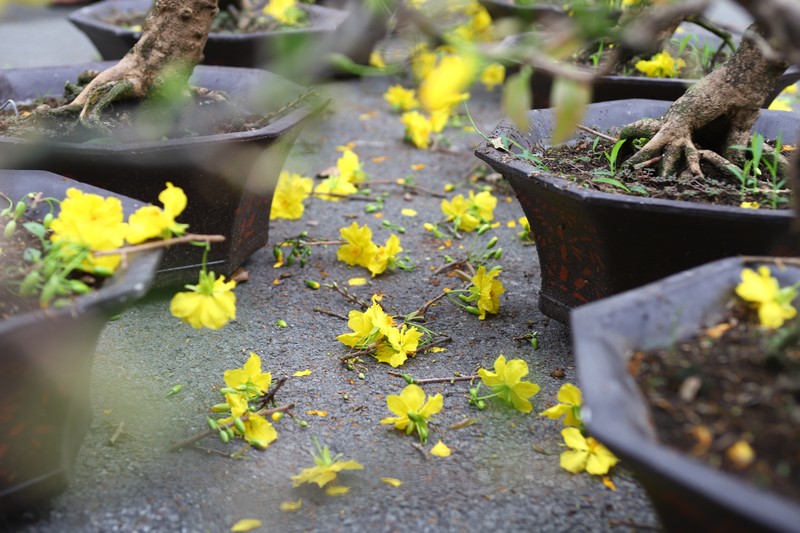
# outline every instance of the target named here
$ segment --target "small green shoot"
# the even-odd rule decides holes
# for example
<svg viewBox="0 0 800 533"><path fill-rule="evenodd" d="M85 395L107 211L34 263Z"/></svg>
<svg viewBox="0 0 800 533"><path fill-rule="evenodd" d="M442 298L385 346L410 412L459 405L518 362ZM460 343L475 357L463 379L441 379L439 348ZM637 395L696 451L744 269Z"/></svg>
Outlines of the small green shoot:
<svg viewBox="0 0 800 533"><path fill-rule="evenodd" d="M632 192L631 189L617 179L605 176L599 176L592 179L593 182L607 184L618 188L624 191L629 194Z"/></svg>

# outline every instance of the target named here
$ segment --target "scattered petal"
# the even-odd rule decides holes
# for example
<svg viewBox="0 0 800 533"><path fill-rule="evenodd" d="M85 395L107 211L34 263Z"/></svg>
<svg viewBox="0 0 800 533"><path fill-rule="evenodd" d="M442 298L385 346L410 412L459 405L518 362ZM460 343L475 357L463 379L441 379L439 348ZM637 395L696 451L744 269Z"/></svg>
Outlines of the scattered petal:
<svg viewBox="0 0 800 533"><path fill-rule="evenodd" d="M377 157L372 157L371 160L374 163L381 163L386 161L390 159L389 158L388 156L375 156Z"/></svg>
<svg viewBox="0 0 800 533"><path fill-rule="evenodd" d="M401 215L409 217L414 217L418 214L416 210L408 208L403 208L405 209L401 209Z"/></svg>
<svg viewBox="0 0 800 533"><path fill-rule="evenodd" d="M348 285L351 286L358 286L365 285L367 281L366 278L361 277L358 277L354 278L350 278L348 281Z"/></svg>
<svg viewBox="0 0 800 533"><path fill-rule="evenodd" d="M431 353L441 353L446 351L446 348L442 347L433 347L428 350Z"/></svg>
<svg viewBox="0 0 800 533"><path fill-rule="evenodd" d="M616 488L615 485L609 476L604 476L602 479L602 484L611 490L616 492Z"/></svg>
<svg viewBox="0 0 800 533"><path fill-rule="evenodd" d="M230 531L237 532L245 532L259 527L263 524L260 520L254 519L242 519L237 522L231 529Z"/></svg>
<svg viewBox="0 0 800 533"><path fill-rule="evenodd" d="M740 439L731 446L726 452L727 457L738 469L743 469L749 466L755 459L755 453L751 446L745 441Z"/></svg>
<svg viewBox="0 0 800 533"><path fill-rule="evenodd" d="M308 369L300 371L293 373L293 377L302 377L310 375L312 371Z"/></svg>
<svg viewBox="0 0 800 533"><path fill-rule="evenodd" d="M302 506L302 499L295 502L287 501L281 502L279 509L285 512L290 512L299 510Z"/></svg>
<svg viewBox="0 0 800 533"><path fill-rule="evenodd" d="M330 496L338 496L343 495L348 493L350 489L349 487L341 486L333 486L326 489L326 494Z"/></svg>
<svg viewBox="0 0 800 533"><path fill-rule="evenodd" d="M451 454L451 449L444 444L440 439L435 446L434 445L430 452L433 455L440 457L449 457Z"/></svg>
<svg viewBox="0 0 800 533"><path fill-rule="evenodd" d="M510 221L508 221L506 225L507 225L508 228L515 228L517 225L516 221L512 220Z"/></svg>
<svg viewBox="0 0 800 533"><path fill-rule="evenodd" d="M381 480L382 481L394 487L398 487L402 485L404 483L400 480L395 478L387 477L382 477Z"/></svg>
<svg viewBox="0 0 800 533"><path fill-rule="evenodd" d="M328 413L326 411L316 410L309 410L308 412L307 410L307 415L314 415L322 417L327 417Z"/></svg>
<svg viewBox="0 0 800 533"><path fill-rule="evenodd" d="M427 165L420 163L416 164L412 164L410 167L412 170L417 171L421 170L427 167L425 166Z"/></svg>
<svg viewBox="0 0 800 533"><path fill-rule="evenodd" d="M368 120L377 116L377 112L373 111L367 113L363 113L359 115L359 120L363 121Z"/></svg>

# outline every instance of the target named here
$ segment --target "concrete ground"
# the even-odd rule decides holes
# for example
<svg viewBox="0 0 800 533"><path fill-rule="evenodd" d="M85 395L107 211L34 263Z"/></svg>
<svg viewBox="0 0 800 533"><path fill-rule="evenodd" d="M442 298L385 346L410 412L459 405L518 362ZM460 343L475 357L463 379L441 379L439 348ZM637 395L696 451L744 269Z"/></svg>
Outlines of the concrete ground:
<svg viewBox="0 0 800 533"><path fill-rule="evenodd" d="M193 330L168 314L169 291L155 293L106 327L99 342L93 376L94 420L78 458L70 488L41 510L0 520L0 529L31 532L96 531L226 531L241 518L261 519L263 531L598 531L659 530L659 523L642 488L622 464L611 473L615 491L590 474L572 475L560 468L561 424L535 414L554 404L561 384L577 382L567 327L541 315L536 307L540 271L534 246L525 246L507 224L524 214L505 182L490 184L499 200L495 215L501 226L493 230L504 250L501 279L506 287L499 314L482 321L444 300L430 310L428 327L453 338L442 353L419 354L399 369L421 379L471 374L480 366L490 368L498 354L526 360L541 390L534 398L535 412L527 416L492 402L481 412L467 403L467 383L425 385L427 394L443 393L444 409L435 419L429 445L420 449L414 439L378 423L388 415L385 396L399 393L406 382L387 373L391 368L368 358L350 371L339 361L345 350L335 337L349 330L344 319L313 311L317 307L343 316L356 307L332 289L308 290L306 279L345 284L351 277L368 277L368 272L337 262L335 248L315 249L308 265L274 268L271 248L259 250L245 265L251 279L237 287L238 319L218 332ZM481 165L471 152L480 137L449 129L450 151L419 151L402 142L400 118L388 112L381 96L393 79L336 81L319 87L333 99L328 114L303 132L284 168L312 175L336 164L337 146L352 142L370 178L384 183L371 186L373 196L388 192L382 219L365 212L365 201L325 202L312 198L301 221L276 221L269 226L271 245L307 230L312 237L336 239L338 229L355 221L369 224L380 244L390 235L383 221L404 225L401 246L418 267L412 272L386 273L351 291L363 301L380 292L387 312L404 316L458 281L434 270L445 263L444 254L461 258L472 243L472 234L444 249L422 226L442 219L439 197L427 193L407 196L390 181L414 174L422 187L441 194L445 182L457 185L449 197L489 183L470 181ZM304 428L288 417L277 423L278 439L265 451L247 450L235 460L225 455L243 448L208 438L198 443L205 448L168 452L169 444L203 430L209 406L220 401L223 371L241 366L253 350L275 378L308 369L310 376L292 379L277 393L278 404L297 403L295 414L309 424ZM0 65L9 66L77 63L97 59L91 44L64 19L68 9L11 9L0 22ZM334 498L311 486L293 488L290 476L311 465L312 436L365 467L339 476L351 493ZM487 132L502 118L498 95L476 87L469 108L479 128ZM454 452L449 458L433 457L427 452L441 438ZM539 331L539 350L514 338ZM304 500L297 512L280 511L281 502ZM380 478L395 477L404 483L394 488ZM401 216L402 208L414 208L418 217ZM109 440L122 423L124 430L112 446ZM180 394L164 397L177 384L184 386ZM467 418L477 419L475 425L457 428Z"/></svg>

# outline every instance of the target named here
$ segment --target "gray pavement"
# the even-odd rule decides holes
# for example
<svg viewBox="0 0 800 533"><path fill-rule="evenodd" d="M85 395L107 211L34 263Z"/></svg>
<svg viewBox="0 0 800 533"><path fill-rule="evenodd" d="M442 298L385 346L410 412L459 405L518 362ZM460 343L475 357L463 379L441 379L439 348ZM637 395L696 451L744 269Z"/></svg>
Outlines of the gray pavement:
<svg viewBox="0 0 800 533"><path fill-rule="evenodd" d="M309 265L274 269L271 249L259 250L246 265L251 279L237 287L238 319L219 332L195 331L168 315L169 292L157 292L106 327L98 345L93 377L94 420L78 458L70 488L43 509L0 523L0 529L15 531L228 531L239 518L262 519L262 531L617 531L660 528L643 490L624 466L613 471L614 492L589 474L571 475L559 467L561 423L491 405L482 412L467 404L467 384L426 385L427 394L443 393L445 407L431 431L432 444L441 439L454 450L450 458L437 458L420 452L413 439L378 423L389 414L384 397L398 393L406 383L386 373L392 368L369 360L352 372L339 363L345 349L335 338L348 330L344 320L312 311L317 306L345 316L353 306L331 289L306 289L304 279L341 283L367 272L344 267L333 248L315 250ZM498 354L526 360L541 391L533 400L537 412L553 404L560 385L576 380L567 327L541 316L536 306L540 273L534 247L523 246L506 223L524 214L506 183L492 184L500 201L495 213L502 226L493 231L505 251L501 279L507 288L499 314L482 322L445 301L432 308L429 327L453 337L443 353L420 354L400 369L420 379L473 373L478 366L490 367ZM403 143L399 118L387 112L381 96L392 80L344 80L319 87L334 99L322 121L305 129L284 168L311 175L336 163L338 145L352 142L372 180L391 180L415 173L421 186L440 192L447 181L459 185L454 192L466 195L479 162L471 153L478 137L453 130L451 153L416 150ZM312 375L290 380L278 394L278 403L296 402L296 414L309 422L305 429L287 417L276 425L280 437L265 452L250 450L237 459L195 449L167 452L169 444L204 429L206 409L218 400L224 370L241 366L250 351L257 352L274 378L310 368ZM428 195L405 197L398 186L375 185L372 193L389 192L383 219L406 226L401 245L418 265L415 271L388 273L351 290L362 300L379 291L388 312L406 315L456 281L432 270L444 263L443 253L459 257L471 241L471 236L445 250L421 226L440 219L439 198ZM0 22L0 63L10 66L76 63L97 59L92 46L63 19L67 10L14 8ZM275 221L270 227L271 244L307 231L314 237L337 238L336 230L354 221L370 224L379 243L390 235L359 201L331 203L313 199L300 221ZM293 488L290 477L311 464L312 435L365 467L340 476L351 492L335 498L314 487ZM499 95L476 87L470 109L479 127L488 132L501 118ZM209 438L199 443L207 449L232 452L242 448ZM534 331L540 332L538 350L513 338ZM303 500L302 509L292 512L279 511L280 502ZM478 423L463 429L450 428L470 416ZM108 441L122 422L125 432L112 446ZM394 489L379 478L399 478L404 484ZM176 383L184 386L179 395L164 397ZM401 208L415 208L418 217L402 217ZM562 379L550 376L559 367L566 373ZM289 323L285 330L274 326L279 318ZM327 417L305 414L310 410L326 411ZM410 164L424 164L426 168L412 172Z"/></svg>

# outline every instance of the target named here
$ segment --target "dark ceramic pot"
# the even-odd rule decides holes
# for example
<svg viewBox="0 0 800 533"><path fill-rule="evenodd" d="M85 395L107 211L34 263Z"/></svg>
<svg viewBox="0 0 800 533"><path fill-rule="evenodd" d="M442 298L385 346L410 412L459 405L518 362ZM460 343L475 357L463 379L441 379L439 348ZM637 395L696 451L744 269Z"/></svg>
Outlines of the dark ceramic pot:
<svg viewBox="0 0 800 533"><path fill-rule="evenodd" d="M145 293L154 277L162 255L162 249L129 256L127 268L118 272L97 290L76 299L72 306L60 309L39 310L0 320L0 436L0 512L16 511L35 505L60 492L66 487L70 471L91 420L89 393L91 369L98 337L108 318L119 313ZM0 175L0 191L16 201L29 192L44 192L43 196L64 199L67 188L75 187L85 192L121 198L127 216L142 204L133 200L47 172L1 170ZM46 213L41 205L39 215Z"/></svg>
<svg viewBox="0 0 800 533"><path fill-rule="evenodd" d="M508 18L515 18L527 22L538 22L557 17L563 17L567 16L563 7L554 5L545 5L534 2L527 5L518 3L513 0L479 0L479 2L489 13L493 19Z"/></svg>
<svg viewBox="0 0 800 533"><path fill-rule="evenodd" d="M265 126L249 131L158 140L128 140L103 144L29 140L0 136L0 168L35 169L47 170L155 205L160 205L158 195L168 181L185 190L189 206L177 220L189 224L192 233L223 234L226 242L214 244L209 257L209 267L219 274L229 275L254 252L267 243L271 202L276 183L287 153L305 123L322 109L326 103L311 96L290 107ZM271 73L254 69L198 66L190 82L196 85L225 92L236 105L266 117L305 92L303 88ZM0 99L29 100L45 95L61 95L65 80L73 80L86 68L106 68L112 63L0 71ZM167 250L156 285L196 282L202 258L201 248L180 245ZM197 131L208 126L201 122L220 119L213 108L186 109L185 129ZM224 117L231 109L218 110Z"/></svg>
<svg viewBox="0 0 800 533"><path fill-rule="evenodd" d="M327 7L304 4L303 8L308 12L309 25L303 28L264 32L238 33L217 32L209 34L204 53L204 64L211 65L257 68L265 68L293 79L312 79L314 70L321 70L326 55L337 40L343 38L338 32L348 17L347 12ZM150 8L153 0L106 0L71 12L67 18L90 39L104 60L121 59L139 39L141 32L132 30L106 22L109 16L120 13L144 14Z"/></svg>
<svg viewBox="0 0 800 533"><path fill-rule="evenodd" d="M584 402L582 413L589 432L615 453L631 469L647 491L666 529L672 531L712 531L727 532L762 531L796 532L800 523L800 504L706 465L698 460L658 443L646 401L627 369L628 360L635 350L662 348L683 340L717 323L725 314L724 304L732 295L744 266L754 267L739 259L732 258L718 261L677 274L660 281L582 307L572 312L571 326L576 364ZM800 267L788 266L771 269L782 286L794 284L800 277Z"/></svg>
<svg viewBox="0 0 800 533"><path fill-rule="evenodd" d="M582 188L558 175L536 170L531 163L514 158L484 142L476 150L476 155L509 180L527 216L536 242L541 271L539 307L544 314L567 323L570 309L647 283L716 259L742 254L759 255L797 255L800 250L795 242L782 243L781 236L787 233L793 218L791 210L746 209L605 193ZM649 100L624 100L589 105L583 123L601 131L612 130L642 118L662 116L671 103ZM531 110L529 131L521 132L508 121L503 121L488 137L493 138L505 135L535 153L549 138L553 123L552 110ZM773 140L780 133L787 142L800 136L800 114L763 110L755 129Z"/></svg>

